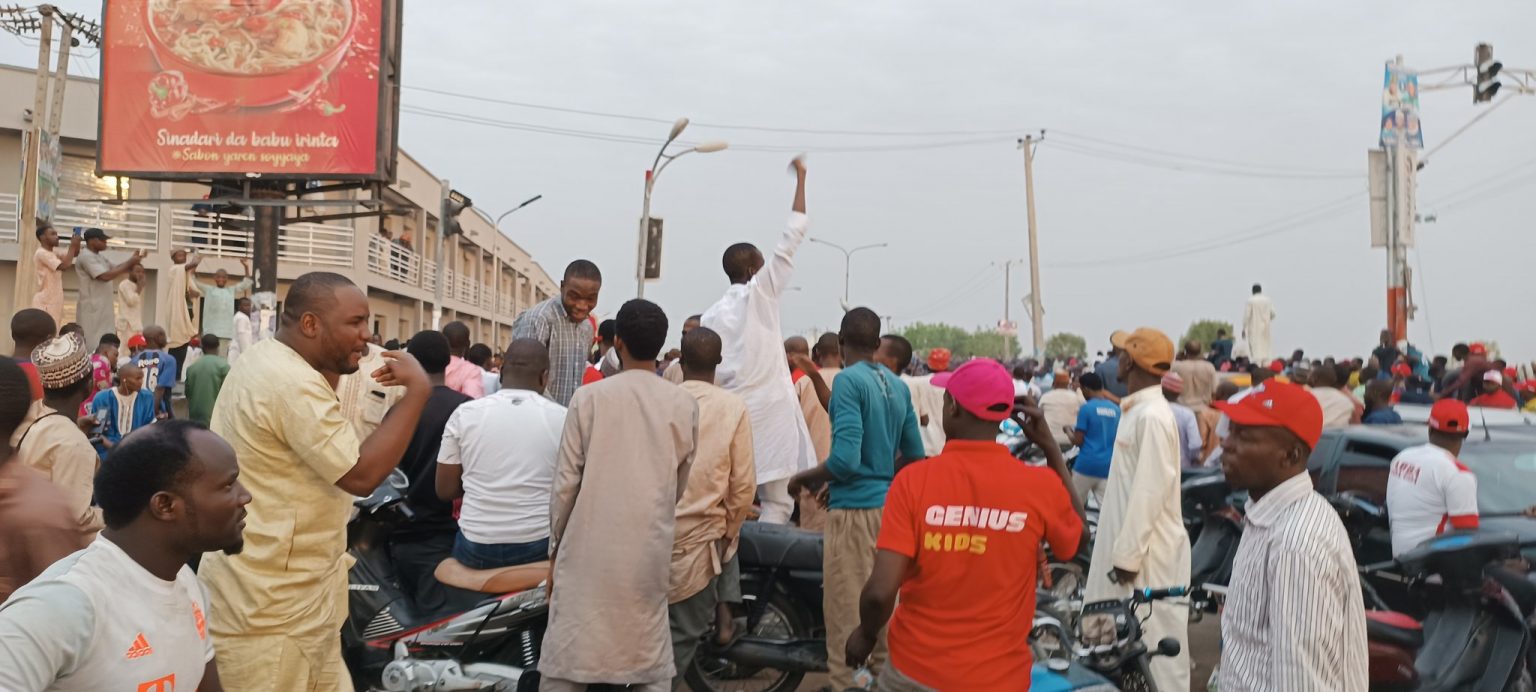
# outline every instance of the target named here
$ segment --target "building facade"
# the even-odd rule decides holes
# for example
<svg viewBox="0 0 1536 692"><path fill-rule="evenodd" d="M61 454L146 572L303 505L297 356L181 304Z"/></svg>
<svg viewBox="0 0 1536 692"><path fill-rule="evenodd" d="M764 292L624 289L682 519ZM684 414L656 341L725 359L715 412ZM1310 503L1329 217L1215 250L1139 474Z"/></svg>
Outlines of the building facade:
<svg viewBox="0 0 1536 692"><path fill-rule="evenodd" d="M556 294L556 284L526 250L498 231L486 215L473 208L459 217L463 233L445 239L442 259L436 256L440 180L403 150L399 153L397 182L384 190L386 201L407 214L317 224L300 221L304 217L338 212L336 207L289 207L284 216L300 219L281 227L279 239L279 301L295 278L312 270L342 273L366 291L372 306L374 331L384 339L403 339L432 326L434 293L440 281L443 286L443 321L460 320L470 326L473 339L503 350L510 342L511 321L523 310ZM208 204L160 203L151 200L203 198L209 191L204 185L95 176L95 160L99 81L72 76L66 93L61 136L63 154L54 224L65 239L73 227L100 227L112 236L107 256L119 262L135 250L147 250L144 324L165 324L170 304L161 278L175 249L194 250L204 257L197 278L209 283L214 272L223 268L236 278L243 273L239 260L251 258L251 232L224 225L223 220L249 220L249 211ZM8 315L30 304L31 288L16 295L23 131L28 127L35 80L33 70L0 65L0 305ZM65 271L65 322L73 319L76 290L76 272ZM313 195L313 199L367 198L370 192L351 190ZM105 204L95 200L115 199L120 188L127 203ZM7 354L11 348L7 329L0 339Z"/></svg>

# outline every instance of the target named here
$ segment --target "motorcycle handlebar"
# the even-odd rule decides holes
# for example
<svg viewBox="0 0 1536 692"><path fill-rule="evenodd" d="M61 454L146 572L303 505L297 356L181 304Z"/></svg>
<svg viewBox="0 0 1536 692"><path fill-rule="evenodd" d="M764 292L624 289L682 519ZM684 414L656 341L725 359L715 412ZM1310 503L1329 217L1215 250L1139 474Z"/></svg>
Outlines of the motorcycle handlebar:
<svg viewBox="0 0 1536 692"><path fill-rule="evenodd" d="M1137 602L1148 602L1170 598L1177 598L1188 594L1190 588L1183 586L1174 586L1163 588L1144 588L1133 591L1132 599Z"/></svg>

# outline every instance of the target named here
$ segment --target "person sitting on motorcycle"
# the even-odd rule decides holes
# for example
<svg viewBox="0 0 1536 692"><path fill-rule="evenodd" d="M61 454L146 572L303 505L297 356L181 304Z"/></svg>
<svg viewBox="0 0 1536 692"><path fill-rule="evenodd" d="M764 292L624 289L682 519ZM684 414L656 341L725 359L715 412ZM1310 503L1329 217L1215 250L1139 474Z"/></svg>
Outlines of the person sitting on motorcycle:
<svg viewBox="0 0 1536 692"><path fill-rule="evenodd" d="M1083 528L1065 479L1065 466L1044 416L1038 409L1031 410L1024 429L1030 440L1046 452L1050 465L1044 468L1020 464L995 440L998 423L1009 417L1014 404L1014 387L1009 373L996 360L976 359L954 371L936 376L932 383L946 391L942 412L948 442L940 455L908 465L892 482L884 508L873 570L860 596L860 623L846 641L845 654L849 668L865 663L889 619L889 662L880 673L879 688L895 690L957 689L978 690L1016 689L1029 680L1032 662L1029 640L1035 609L1036 569L1043 539L1057 559L1069 559L1077 552Z"/></svg>
<svg viewBox="0 0 1536 692"><path fill-rule="evenodd" d="M1299 385L1270 381L1236 404L1221 400L1213 404L1229 418L1231 431L1223 443L1222 468L1231 488L1250 492L1243 537L1235 557L1222 623L1223 645L1217 686L1224 690L1330 690L1364 692L1369 684L1364 606L1352 547L1340 519L1327 501L1313 490L1306 463L1323 430L1323 412L1315 397Z"/></svg>
<svg viewBox="0 0 1536 692"><path fill-rule="evenodd" d="M1439 401L1432 408L1428 419L1429 443L1402 450L1391 462L1386 494L1393 557L1398 556L1448 529L1476 529L1479 525L1476 476L1456 458L1469 432L1470 420L1467 405L1458 400L1447 398Z"/></svg>
<svg viewBox="0 0 1536 692"><path fill-rule="evenodd" d="M543 396L549 381L550 362L545 344L533 339L517 339L508 347L501 371L501 388L491 395L460 405L448 420L437 457L436 492L443 501L463 497L452 553L454 559L472 569L493 569L548 560L550 531L549 508L559 444L566 416L566 408Z"/></svg>

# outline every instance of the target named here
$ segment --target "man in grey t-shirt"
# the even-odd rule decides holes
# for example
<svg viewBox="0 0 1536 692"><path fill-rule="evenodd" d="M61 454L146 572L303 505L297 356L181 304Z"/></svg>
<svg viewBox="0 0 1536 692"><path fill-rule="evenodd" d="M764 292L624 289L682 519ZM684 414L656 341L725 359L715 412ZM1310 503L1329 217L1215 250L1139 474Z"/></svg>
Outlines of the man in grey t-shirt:
<svg viewBox="0 0 1536 692"><path fill-rule="evenodd" d="M91 228L84 231L85 249L81 251L74 264L79 280L79 292L76 321L82 326L86 343L91 344L97 343L103 334L114 332L115 326L114 300L116 295L113 281L126 274L135 266L141 263L144 256L143 251L135 251L123 262L114 266L102 253L106 250L109 237L101 228Z"/></svg>

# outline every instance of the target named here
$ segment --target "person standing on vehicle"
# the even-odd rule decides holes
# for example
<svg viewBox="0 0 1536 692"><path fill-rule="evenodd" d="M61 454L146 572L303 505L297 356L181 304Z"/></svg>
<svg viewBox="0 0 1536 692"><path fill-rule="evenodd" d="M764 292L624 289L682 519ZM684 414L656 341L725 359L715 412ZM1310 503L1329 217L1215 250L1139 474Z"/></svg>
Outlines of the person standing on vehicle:
<svg viewBox="0 0 1536 692"><path fill-rule="evenodd" d="M1248 490L1250 497L1222 619L1223 644L1217 685L1224 691L1319 690L1362 692L1368 688L1368 671L1364 608L1356 563L1348 537L1333 507L1314 491L1306 468L1309 457L1323 430L1323 413L1315 398L1298 385L1270 381L1237 403L1216 402L1230 421L1231 431L1223 444L1222 469L1233 490Z"/></svg>
<svg viewBox="0 0 1536 692"><path fill-rule="evenodd" d="M471 569L490 569L545 561L549 558L550 500L560 443L568 410L544 396L550 369L547 347L532 338L512 341L503 361L500 386L494 394L460 405L447 422L436 464L436 492L444 502L463 497L452 557Z"/></svg>
<svg viewBox="0 0 1536 692"><path fill-rule="evenodd" d="M675 541L672 550L669 616L676 673L671 687L680 690L685 673L691 664L702 636L712 624L724 625L727 631L717 632L716 644L729 643L731 619L727 604L741 603L740 574L736 558L740 528L751 510L756 488L751 424L744 400L714 385L714 370L721 360L722 346L718 334L701 326L682 339L680 360L686 379L681 385L698 403L698 445L686 487L676 509Z"/></svg>
<svg viewBox="0 0 1536 692"><path fill-rule="evenodd" d="M1079 386L1087 400L1078 411L1075 425L1066 426L1063 430L1069 437L1071 443L1079 448L1073 469L1072 485L1074 492L1085 505L1089 503L1090 495L1096 505L1102 506L1106 483L1115 446L1115 441L1121 417L1120 407L1108 398L1099 375L1085 372L1079 379Z"/></svg>
<svg viewBox="0 0 1536 692"><path fill-rule="evenodd" d="M437 566L451 555L458 530L452 502L440 498L436 488L437 462L448 422L459 407L475 399L446 385L445 374L450 362L451 345L442 332L425 329L411 338L406 349L420 364L434 386L399 465L399 470L410 479L405 501L415 514L413 519L396 527L389 537L389 555L399 574L401 584L422 613L444 615L462 595L440 583L433 575ZM484 598L478 594L472 597L477 601Z"/></svg>
<svg viewBox="0 0 1536 692"><path fill-rule="evenodd" d="M1086 602L1128 598L1133 588L1156 588L1187 585L1190 577L1190 541L1183 523L1180 496L1181 453L1177 423L1160 385L1174 358L1173 342L1161 331L1144 326L1129 334L1121 333L1113 344L1121 351L1120 375L1129 393L1121 402L1124 413L1118 429L1085 590ZM1159 656L1151 659L1151 673L1159 690L1184 690L1189 689L1188 606L1161 601L1150 605L1151 613L1144 626L1145 640L1152 643L1171 637L1180 643L1180 653L1174 657ZM1113 637L1113 627L1106 616L1083 619L1085 641L1101 641L1106 634Z"/></svg>
<svg viewBox="0 0 1536 692"><path fill-rule="evenodd" d="M1399 556L1448 529L1476 529L1479 525L1476 476L1457 457L1469 432L1470 418L1466 404L1453 399L1442 399L1431 408L1428 422L1429 443L1404 449L1391 462L1386 495L1393 556Z"/></svg>
<svg viewBox="0 0 1536 692"><path fill-rule="evenodd" d="M744 398L751 416L754 436L754 455L761 507L760 521L787 525L794 511L794 494L787 490L790 477L819 463L782 352L781 301L794 269L794 256L807 235L806 198L806 166L800 157L790 163L796 179L791 216L770 259L750 243L738 243L726 248L721 262L730 284L725 294L703 313L701 324L718 332L724 345L723 360L717 372L717 385Z"/></svg>
<svg viewBox="0 0 1536 692"><path fill-rule="evenodd" d="M790 493L797 496L801 488L817 490L826 484L829 510L825 530L823 611L827 625L828 663L832 688L841 690L853 686L853 668L847 664L840 647L858 620L859 594L872 571L885 496L896 470L898 453L905 461L915 461L925 456L917 419L906 386L890 370L872 360L880 342L881 319L874 311L861 307L848 311L842 319L840 337L846 368L837 376L840 384L833 389L831 405L833 441L827 462L790 479ZM883 635L874 648L874 669L885 657Z"/></svg>
<svg viewBox="0 0 1536 692"><path fill-rule="evenodd" d="M677 672L671 645L667 608L677 507L685 491L697 444L698 408L693 395L655 375L655 360L666 340L668 318L656 304L638 298L625 303L617 313L615 346L624 369L614 376L577 389L565 420L550 507L550 611L539 664L543 692L579 691L593 684L619 685L649 692L668 690Z"/></svg>
<svg viewBox="0 0 1536 692"><path fill-rule="evenodd" d="M889 619L890 659L880 674L879 689L892 691L1016 689L1028 683L1032 659L1028 641L1035 610L1036 568L1043 539L1057 559L1068 560L1076 553L1083 527L1058 468L1065 468L1043 415L1034 415L1025 428L1026 436L1048 454L1050 469L1020 464L995 438L999 422L1008 418L1014 403L1014 386L1008 371L995 361L980 358L933 379L945 392L942 413L948 443L940 455L910 464L892 482L884 509L873 570L860 595L858 626L846 637L842 660L850 669L867 661Z"/></svg>
<svg viewBox="0 0 1536 692"><path fill-rule="evenodd" d="M328 271L301 275L288 289L276 337L255 343L229 375L213 411L212 430L232 445L251 496L245 533L248 549L237 555L214 554L204 557L198 574L210 596L209 630L216 639L223 687L232 692L275 692L350 689L350 679L340 648L340 630L348 609L346 530L355 497L371 495L400 462L431 393L431 383L420 365L407 353L391 352L372 376L385 386L403 385L405 393L374 432L361 442L343 412L334 387L342 375L356 372L369 343L371 310L365 293L345 277Z"/></svg>
<svg viewBox="0 0 1536 692"><path fill-rule="evenodd" d="M1275 315L1271 299L1263 294L1261 285L1256 283L1252 287L1252 294L1246 304L1241 328L1242 336L1247 343L1250 358L1252 362L1264 362L1270 359L1272 352L1271 326Z"/></svg>
<svg viewBox="0 0 1536 692"><path fill-rule="evenodd" d="M242 527L250 494L241 486L236 456L230 445L195 422L174 420L131 434L104 462L94 484L108 526L91 545L62 559L0 606L0 689L68 692L131 689L146 691L222 690L214 643L205 623L211 604L188 563L207 551L240 552L243 546Z"/></svg>

